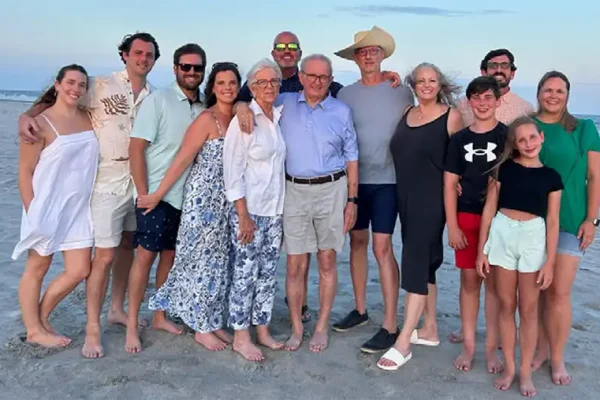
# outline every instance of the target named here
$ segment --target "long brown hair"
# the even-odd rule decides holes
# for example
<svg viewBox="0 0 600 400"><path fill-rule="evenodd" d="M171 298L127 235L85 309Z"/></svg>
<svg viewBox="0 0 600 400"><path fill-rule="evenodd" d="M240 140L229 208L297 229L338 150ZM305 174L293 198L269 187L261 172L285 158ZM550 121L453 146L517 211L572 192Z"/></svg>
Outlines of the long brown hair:
<svg viewBox="0 0 600 400"><path fill-rule="evenodd" d="M558 123L569 133L573 132L576 128L578 124L578 119L571 114L568 110L567 105L570 93L570 89L571 87L570 82L564 73L557 71L553 70L546 73L541 79L538 84L537 89L538 110L536 115L539 116L541 112L541 103L539 99L540 94L543 86L547 80L554 78L558 78L565 82L567 90L567 97L564 109L562 110L560 119Z"/></svg>
<svg viewBox="0 0 600 400"><path fill-rule="evenodd" d="M514 120L510 125L509 125L503 152L499 158L498 162L490 170L494 178L494 181L498 181L499 174L499 170L502 164L509 160L515 159L520 155L516 147L516 133L519 128L526 125L533 125L539 134L541 132L538 126L532 118L527 116L522 116Z"/></svg>
<svg viewBox="0 0 600 400"><path fill-rule="evenodd" d="M34 102L34 106L41 104L46 104L49 106L53 106L56 101L56 93L55 84L53 84ZM71 71L75 71L79 72L83 74L88 78L88 74L84 67L77 64L70 64L61 68L56 76L55 83L61 83L65 76L67 72Z"/></svg>

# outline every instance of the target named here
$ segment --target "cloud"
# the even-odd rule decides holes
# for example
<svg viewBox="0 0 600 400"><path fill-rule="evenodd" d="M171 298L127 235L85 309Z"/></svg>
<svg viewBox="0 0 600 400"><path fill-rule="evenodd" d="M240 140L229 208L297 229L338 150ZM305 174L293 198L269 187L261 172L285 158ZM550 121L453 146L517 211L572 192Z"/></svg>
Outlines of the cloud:
<svg viewBox="0 0 600 400"><path fill-rule="evenodd" d="M452 17L457 17L474 15L506 14L512 12L508 10L495 9L475 10L469 11L448 9L435 7L413 6L374 5L361 5L359 6L342 6L336 7L334 11L341 12L351 13L357 16L364 17L369 17L393 14L405 14L425 16Z"/></svg>

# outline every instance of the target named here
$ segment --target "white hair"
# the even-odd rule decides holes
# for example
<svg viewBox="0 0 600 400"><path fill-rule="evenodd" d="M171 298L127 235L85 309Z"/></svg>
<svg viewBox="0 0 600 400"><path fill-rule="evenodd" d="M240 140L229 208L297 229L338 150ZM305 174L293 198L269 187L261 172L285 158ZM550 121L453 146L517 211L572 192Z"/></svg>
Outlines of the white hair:
<svg viewBox="0 0 600 400"><path fill-rule="evenodd" d="M305 65L309 62L312 61L316 60L321 61L327 64L329 69L329 74L332 75L332 63L330 59L326 56L322 54L312 54L302 59L300 67L300 70L304 72Z"/></svg>
<svg viewBox="0 0 600 400"><path fill-rule="evenodd" d="M258 73L259 72L265 69L270 69L274 71L277 77L281 80L282 78L282 73L280 67L274 62L266 58L262 59L252 66L247 75L248 86L252 85L255 81L255 78Z"/></svg>

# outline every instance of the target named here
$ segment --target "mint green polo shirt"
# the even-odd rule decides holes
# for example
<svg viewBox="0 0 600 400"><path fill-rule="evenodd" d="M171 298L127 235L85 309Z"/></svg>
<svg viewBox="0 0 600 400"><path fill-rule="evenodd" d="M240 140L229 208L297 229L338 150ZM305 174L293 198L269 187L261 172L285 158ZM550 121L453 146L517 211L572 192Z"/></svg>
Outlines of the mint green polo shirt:
<svg viewBox="0 0 600 400"><path fill-rule="evenodd" d="M576 235L582 222L585 220L587 212L587 183L588 151L600 152L600 137L593 121L588 119L580 119L575 130L569 133L558 123L548 124L534 118L539 127L544 132L544 142L540 154L540 159L543 164L556 170L561 177L564 187L561 197L560 216L560 228L572 234Z"/></svg>
<svg viewBox="0 0 600 400"><path fill-rule="evenodd" d="M179 150L187 129L193 120L205 109L201 100L191 104L188 98L175 81L167 88L155 91L146 98L139 109L130 137L143 139L149 142L145 152L148 188L150 194L155 192ZM177 209L182 209L184 184L189 171L189 167L171 188L163 199ZM134 188L134 199L138 196Z"/></svg>

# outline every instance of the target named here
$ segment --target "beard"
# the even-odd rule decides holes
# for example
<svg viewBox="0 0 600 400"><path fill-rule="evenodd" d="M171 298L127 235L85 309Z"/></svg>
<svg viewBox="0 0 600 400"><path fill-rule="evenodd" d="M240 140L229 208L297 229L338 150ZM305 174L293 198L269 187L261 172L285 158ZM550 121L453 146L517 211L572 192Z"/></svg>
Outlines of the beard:
<svg viewBox="0 0 600 400"><path fill-rule="evenodd" d="M176 79L179 86L187 90L197 90L202 82L202 78L198 75L177 75ZM192 77L196 79L192 82L190 82L185 79L188 77Z"/></svg>
<svg viewBox="0 0 600 400"><path fill-rule="evenodd" d="M510 79L505 75L501 73L497 73L492 76L496 79L496 80L498 84L501 89L504 88L508 87L510 83ZM497 77L501 77L505 79L502 80L498 80Z"/></svg>

